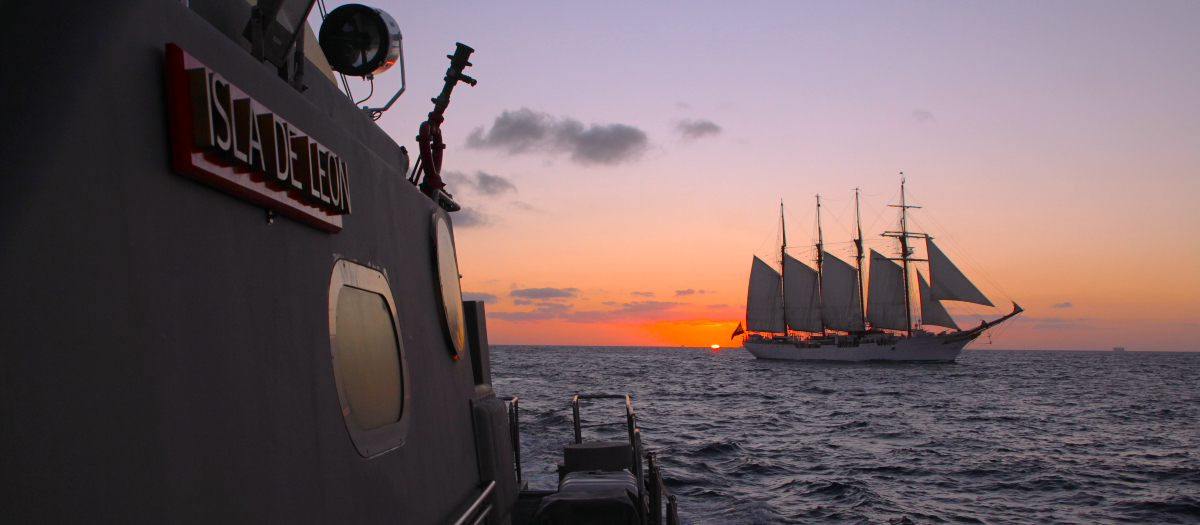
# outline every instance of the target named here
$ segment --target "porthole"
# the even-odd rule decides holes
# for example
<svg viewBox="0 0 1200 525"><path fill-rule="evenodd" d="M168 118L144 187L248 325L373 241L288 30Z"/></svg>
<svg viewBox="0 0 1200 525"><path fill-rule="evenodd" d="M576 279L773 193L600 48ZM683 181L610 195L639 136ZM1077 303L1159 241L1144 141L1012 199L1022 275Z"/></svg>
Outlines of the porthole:
<svg viewBox="0 0 1200 525"><path fill-rule="evenodd" d="M409 381L395 304L386 277L378 271L343 259L335 264L331 279L329 297L329 323L331 355L336 386L343 418L352 442L362 458L374 456L402 445L408 428Z"/></svg>
<svg viewBox="0 0 1200 525"><path fill-rule="evenodd" d="M459 358L465 345L466 334L459 273L453 236L443 212L439 211L433 215L433 225L434 261L437 274L438 297L441 306L440 310L444 332L449 341L449 349L455 359Z"/></svg>

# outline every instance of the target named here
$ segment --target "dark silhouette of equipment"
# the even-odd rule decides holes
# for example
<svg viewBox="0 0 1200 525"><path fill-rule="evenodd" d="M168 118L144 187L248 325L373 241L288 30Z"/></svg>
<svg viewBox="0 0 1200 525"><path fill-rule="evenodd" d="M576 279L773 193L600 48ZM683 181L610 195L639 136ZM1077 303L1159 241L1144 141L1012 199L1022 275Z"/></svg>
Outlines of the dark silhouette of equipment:
<svg viewBox="0 0 1200 525"><path fill-rule="evenodd" d="M421 124L418 135L419 157L409 180L414 184L418 184L421 191L448 211L457 211L461 208L444 189L445 185L440 176L444 146L439 125L444 121L444 113L449 103L452 90L459 81L475 86L478 81L462 73L464 69L473 65L468 60L473 52L472 48L461 43L456 43L457 48L453 55L446 55L452 61L444 79L445 83L442 91L438 97L431 99L435 106L428 116L427 120Z"/></svg>
<svg viewBox="0 0 1200 525"><path fill-rule="evenodd" d="M345 4L328 13L320 28L319 43L332 69L346 75L364 77L376 75L386 71L401 59L401 33L398 25L392 17L382 10L358 4Z"/></svg>

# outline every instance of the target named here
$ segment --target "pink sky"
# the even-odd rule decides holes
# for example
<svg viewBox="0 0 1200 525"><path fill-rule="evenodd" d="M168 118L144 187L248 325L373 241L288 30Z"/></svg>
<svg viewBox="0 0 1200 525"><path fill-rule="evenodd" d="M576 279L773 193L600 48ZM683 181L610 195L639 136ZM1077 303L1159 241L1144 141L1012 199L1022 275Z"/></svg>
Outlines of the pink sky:
<svg viewBox="0 0 1200 525"><path fill-rule="evenodd" d="M791 254L803 260L809 255L813 196L820 192L827 205L827 242L848 242L853 187L864 189L864 231L869 239L894 226L888 204L904 171L922 209L918 221L1001 309L975 308L985 316L997 315L1014 299L1028 311L984 348L1197 350L1200 333L1200 62L1200 4L1079 2L598 3L378 3L398 20L403 31L409 90L379 125L414 152L413 136L436 94L455 41L473 46L477 87L457 87L443 126L452 191L469 210L455 218L464 291L494 295L487 305L491 342L532 344L729 345L728 333L742 319L751 257L774 254L780 198L787 202ZM400 76L389 73L376 80L377 94L396 90ZM557 289L560 297L540 297L530 289Z"/></svg>

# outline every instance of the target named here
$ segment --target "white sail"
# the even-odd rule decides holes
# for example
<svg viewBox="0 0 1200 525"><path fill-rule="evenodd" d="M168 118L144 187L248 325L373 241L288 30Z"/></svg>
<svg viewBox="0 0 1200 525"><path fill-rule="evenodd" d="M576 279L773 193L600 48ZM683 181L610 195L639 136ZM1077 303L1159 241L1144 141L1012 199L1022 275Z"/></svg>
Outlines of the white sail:
<svg viewBox="0 0 1200 525"><path fill-rule="evenodd" d="M765 262L755 256L752 265L748 292L746 318L746 330L751 331L757 331L781 333L786 332L782 300L782 283L780 274Z"/></svg>
<svg viewBox="0 0 1200 525"><path fill-rule="evenodd" d="M784 281L785 315L787 324L792 330L810 332L822 332L821 309L817 272L810 267L788 255L784 255L783 270Z"/></svg>
<svg viewBox="0 0 1200 525"><path fill-rule="evenodd" d="M942 304L938 301L931 298L930 287L922 274L918 271L918 280L921 305L921 319L923 325L930 325L951 328L955 330L960 330L950 315Z"/></svg>
<svg viewBox="0 0 1200 525"><path fill-rule="evenodd" d="M821 316L826 327L839 331L859 331L865 328L862 323L860 304L859 281L857 269L853 266L824 251L821 273Z"/></svg>
<svg viewBox="0 0 1200 525"><path fill-rule="evenodd" d="M950 300L968 302L988 306L994 306L984 295L940 250L931 239L927 239L930 279L930 297L934 300Z"/></svg>
<svg viewBox="0 0 1200 525"><path fill-rule="evenodd" d="M873 328L909 330L905 302L905 288L903 270L900 266L875 250L871 250L870 280L868 285L867 318Z"/></svg>

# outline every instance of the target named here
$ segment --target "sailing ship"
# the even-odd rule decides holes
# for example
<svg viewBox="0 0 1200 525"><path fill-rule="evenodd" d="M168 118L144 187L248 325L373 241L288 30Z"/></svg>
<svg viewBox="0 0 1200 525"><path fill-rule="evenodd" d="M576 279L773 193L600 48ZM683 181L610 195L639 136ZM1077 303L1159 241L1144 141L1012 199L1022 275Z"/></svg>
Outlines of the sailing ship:
<svg viewBox="0 0 1200 525"><path fill-rule="evenodd" d="M953 362L969 342L1023 311L1014 301L1012 313L969 329L961 329L941 301L955 301L995 306L936 245L932 236L909 229L908 210L919 207L907 204L902 178L899 205L888 205L900 209L899 229L881 234L898 242L898 256L890 257L870 249L869 280L864 288L864 248L857 189L855 196L857 238L853 240L857 253L853 265L826 251L821 225L819 195L817 199L817 242L815 248L815 269L788 254L781 202L781 223L780 272L755 255L749 282L743 346L758 359L837 361L884 361ZM914 258L913 241L925 241L927 259ZM912 298L915 279L918 298L915 310ZM916 267L918 263L926 263L926 274ZM946 329L934 334L933 326Z"/></svg>

